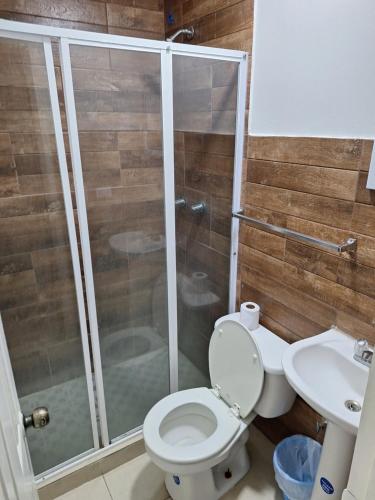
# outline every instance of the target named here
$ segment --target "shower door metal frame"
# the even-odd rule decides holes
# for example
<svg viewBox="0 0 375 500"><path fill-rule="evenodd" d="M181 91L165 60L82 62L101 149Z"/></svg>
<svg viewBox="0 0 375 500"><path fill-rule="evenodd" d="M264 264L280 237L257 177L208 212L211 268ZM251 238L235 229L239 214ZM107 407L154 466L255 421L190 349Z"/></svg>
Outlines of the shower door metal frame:
<svg viewBox="0 0 375 500"><path fill-rule="evenodd" d="M92 266L85 197L82 173L69 47L71 45L82 45L134 51L160 53L162 108L161 112L163 141L165 215L168 307L169 344L170 393L178 390L177 291L175 225L174 156L173 101L173 76L172 71L173 55L214 59L238 63L237 97L233 192L233 211L240 208L241 185L245 123L247 75L247 53L240 51L126 37L121 36L1 20L0 25L0 36L23 40L42 41L44 45L54 125L66 210L76 289L87 383L95 448L56 467L35 478L39 484L46 484L75 470L118 449L134 438L140 431L128 433L114 443L109 442L98 331ZM51 38L59 39L64 91L78 211L89 319L91 329L95 377L98 399L98 411L104 449L100 449L96 420L95 399L93 387L82 280L67 166L51 46ZM229 313L235 310L239 220L233 219L231 230L230 278L229 287Z"/></svg>
<svg viewBox="0 0 375 500"><path fill-rule="evenodd" d="M93 359L97 383L99 419L103 444L105 447L138 429L131 430L122 436L110 440L108 429L102 368L100 344L94 283L87 215L78 130L70 54L70 46L82 46L104 48L115 50L125 50L129 52L142 52L159 54L160 60L162 108L161 113L163 144L164 214L164 219L166 243L166 259L169 344L169 392L175 392L178 387L177 374L178 376L177 322L175 234L174 195L174 169L173 116L170 110L173 103L173 89L171 85L171 64L166 49L144 47L126 43L118 44L82 40L74 38L61 38L60 43L60 50L62 73L68 124L68 131L71 149L77 205L85 279L87 301L92 340Z"/></svg>
<svg viewBox="0 0 375 500"><path fill-rule="evenodd" d="M246 101L247 93L248 61L247 53L243 53L238 70L238 82L237 95L236 118L235 148L232 205L232 214L240 210L241 206L241 197L242 179L244 156L245 134ZM229 297L228 312L232 313L236 311L237 288L238 260L239 236L240 227L239 220L231 216L231 238L230 261L229 292Z"/></svg>

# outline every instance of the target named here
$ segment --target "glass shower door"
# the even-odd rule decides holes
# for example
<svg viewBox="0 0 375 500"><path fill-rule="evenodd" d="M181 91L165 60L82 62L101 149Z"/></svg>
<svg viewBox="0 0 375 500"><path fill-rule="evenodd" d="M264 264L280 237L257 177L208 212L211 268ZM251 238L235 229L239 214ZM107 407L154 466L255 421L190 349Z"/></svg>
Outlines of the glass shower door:
<svg viewBox="0 0 375 500"><path fill-rule="evenodd" d="M228 313L233 180L234 175L237 96L239 63L215 59L173 55L173 93L175 152L175 186L176 198L186 199L186 207L176 207L177 288L178 292L178 359L179 389L209 385L208 348L216 319Z"/></svg>
<svg viewBox="0 0 375 500"><path fill-rule="evenodd" d="M151 53L118 48L77 45L70 44L70 55L75 109L79 139L79 157L73 158L74 170L82 168L84 193L77 192L77 197L84 198L85 205L81 211L87 213L88 235L81 235L83 250L91 253L86 270L93 278L92 288L88 295L88 306L92 313L91 327L97 328L103 377L104 397L109 441L114 439L142 425L145 415L152 406L169 392L168 318L166 280L166 248L164 207L160 53Z"/></svg>
<svg viewBox="0 0 375 500"><path fill-rule="evenodd" d="M37 406L47 406L50 414L50 424L41 430L31 428L26 432L35 475L39 474L91 449L98 446L93 395L82 291L79 287L80 279L78 253L63 145L51 46L49 42L20 41L8 38L0 38L1 75L0 80L0 289L0 309L22 413L29 415ZM58 153L54 125L60 140ZM81 335L85 342L85 359Z"/></svg>
<svg viewBox="0 0 375 500"><path fill-rule="evenodd" d="M90 452L140 428L149 409L171 391L209 384L208 346L215 319L228 311L229 267L232 285L235 280L236 228L233 223L232 260L229 252L232 191L237 192L242 143L235 139L238 72L241 80L238 102L244 100L246 57L235 52L150 41L23 25L21 34L18 24L4 21L0 36L0 58L3 70L0 77L0 308L22 411L28 416L36 406L48 406L52 422L42 431L28 429L28 440L35 473L43 478L56 467ZM49 36L59 38L60 58L55 69ZM235 299L234 286L230 287L232 310ZM234 162L237 168L233 190ZM242 128L237 126L237 140Z"/></svg>

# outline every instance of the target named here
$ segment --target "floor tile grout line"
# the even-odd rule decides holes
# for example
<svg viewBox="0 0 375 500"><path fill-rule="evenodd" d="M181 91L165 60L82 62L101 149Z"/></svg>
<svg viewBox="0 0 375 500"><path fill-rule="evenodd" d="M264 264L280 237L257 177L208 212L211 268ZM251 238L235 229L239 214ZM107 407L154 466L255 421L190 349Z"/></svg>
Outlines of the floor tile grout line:
<svg viewBox="0 0 375 500"><path fill-rule="evenodd" d="M103 479L108 492L111 499L112 500L114 500L108 485L104 474L102 474L102 477Z"/></svg>

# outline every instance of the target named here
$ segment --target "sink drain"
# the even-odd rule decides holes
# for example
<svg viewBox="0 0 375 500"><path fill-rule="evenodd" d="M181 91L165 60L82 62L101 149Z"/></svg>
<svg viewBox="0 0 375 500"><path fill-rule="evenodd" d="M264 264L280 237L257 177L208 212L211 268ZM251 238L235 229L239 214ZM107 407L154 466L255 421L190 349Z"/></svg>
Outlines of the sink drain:
<svg viewBox="0 0 375 500"><path fill-rule="evenodd" d="M345 402L345 406L348 410L353 412L357 412L361 411L361 404L354 400L348 400L346 401Z"/></svg>

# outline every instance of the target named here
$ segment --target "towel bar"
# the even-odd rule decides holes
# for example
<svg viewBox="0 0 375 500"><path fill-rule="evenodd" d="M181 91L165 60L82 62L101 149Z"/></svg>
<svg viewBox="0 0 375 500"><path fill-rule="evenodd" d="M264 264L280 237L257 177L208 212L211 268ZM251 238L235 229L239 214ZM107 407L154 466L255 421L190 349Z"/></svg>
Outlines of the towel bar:
<svg viewBox="0 0 375 500"><path fill-rule="evenodd" d="M357 239L349 238L342 244L337 244L316 238L306 235L302 233L278 226L244 215L243 210L233 213L232 216L241 220L259 229L266 229L272 233L303 242L312 244L324 249L335 251L339 253L351 252L355 252L357 247Z"/></svg>

